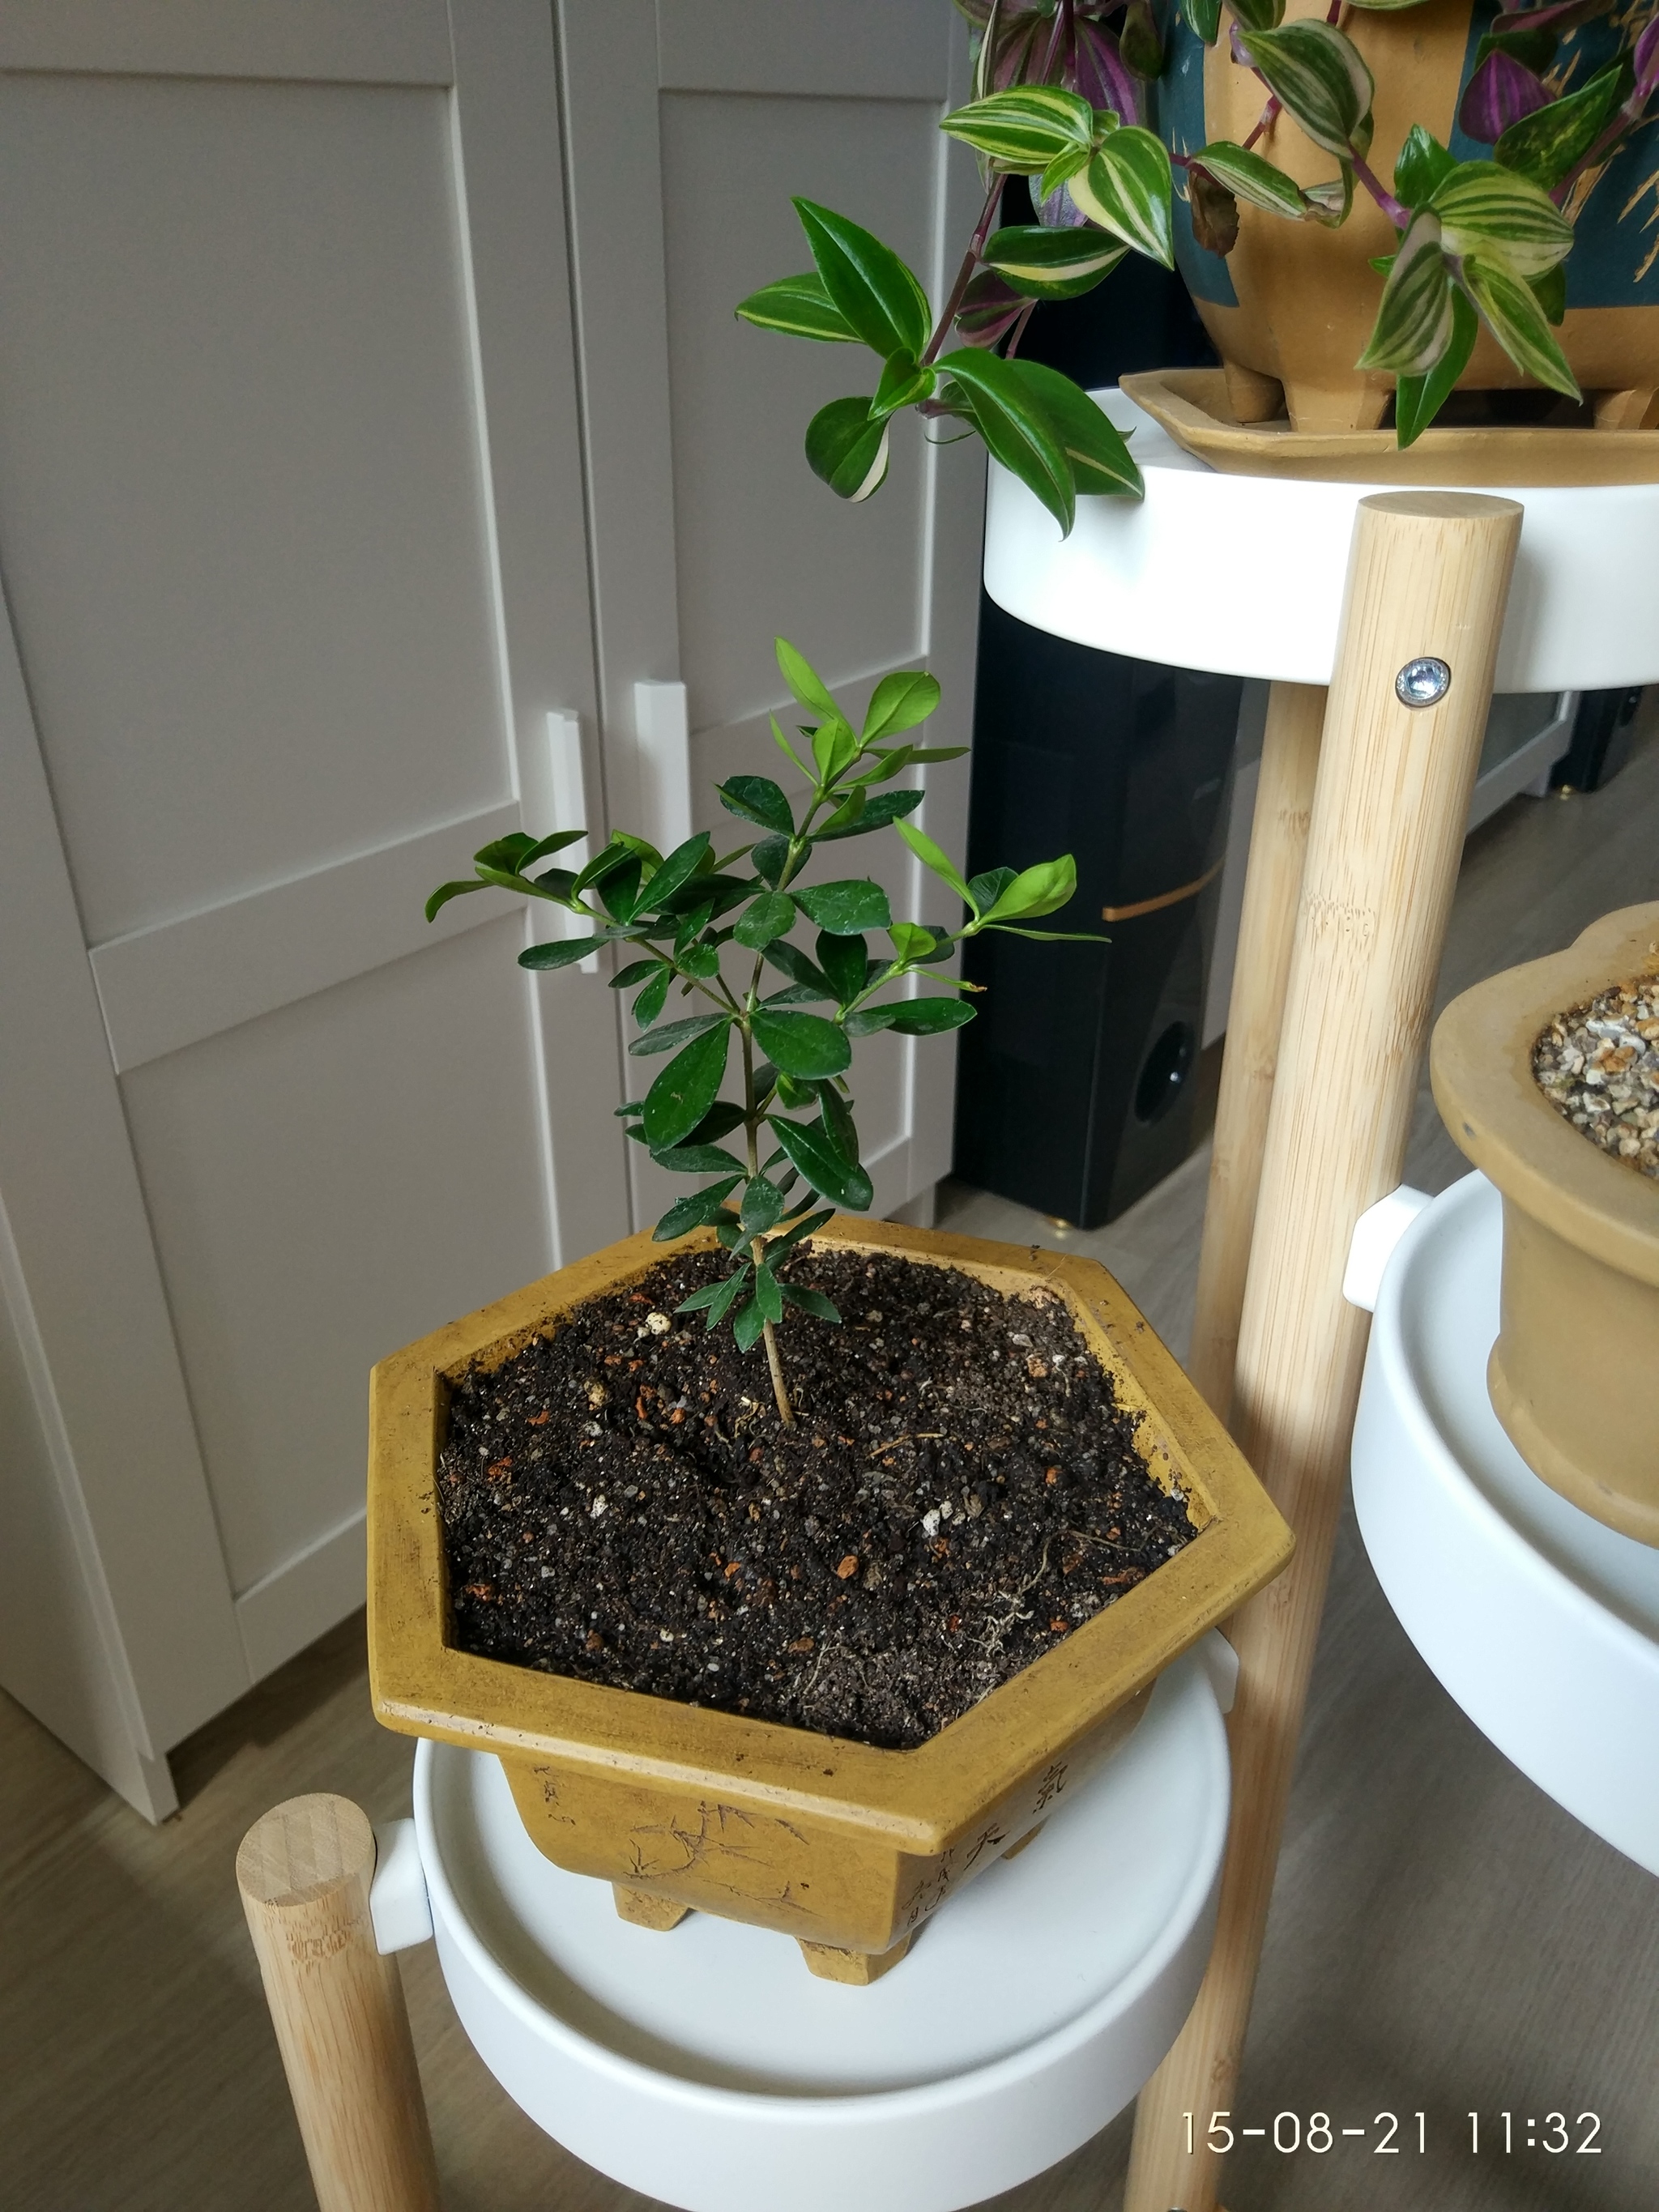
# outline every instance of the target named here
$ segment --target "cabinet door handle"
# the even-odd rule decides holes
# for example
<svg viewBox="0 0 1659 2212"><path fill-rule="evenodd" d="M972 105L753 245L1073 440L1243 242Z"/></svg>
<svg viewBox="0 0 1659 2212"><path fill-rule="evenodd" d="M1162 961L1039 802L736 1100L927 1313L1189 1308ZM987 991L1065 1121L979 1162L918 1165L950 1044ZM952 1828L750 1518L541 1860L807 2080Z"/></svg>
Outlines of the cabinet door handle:
<svg viewBox="0 0 1659 2212"><path fill-rule="evenodd" d="M555 828L587 827L589 821L580 714L574 711L553 710L547 712L546 726ZM590 833L557 854L555 865L578 872L592 854L592 836ZM557 937L566 940L591 933L590 926L567 908L555 908ZM576 972L590 975L599 973L599 955L592 954L576 964Z"/></svg>
<svg viewBox="0 0 1659 2212"><path fill-rule="evenodd" d="M634 686L635 731L642 803L649 824L647 834L665 856L692 835L689 746L689 714L686 687L683 682L637 681Z"/></svg>

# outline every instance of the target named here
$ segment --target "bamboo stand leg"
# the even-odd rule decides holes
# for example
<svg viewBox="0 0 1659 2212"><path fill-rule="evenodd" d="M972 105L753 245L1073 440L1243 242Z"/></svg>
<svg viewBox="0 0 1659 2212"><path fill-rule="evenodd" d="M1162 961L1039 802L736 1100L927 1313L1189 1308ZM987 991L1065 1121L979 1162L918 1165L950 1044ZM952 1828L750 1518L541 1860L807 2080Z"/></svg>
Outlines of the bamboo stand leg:
<svg viewBox="0 0 1659 2212"><path fill-rule="evenodd" d="M1327 698L1325 687L1278 682L1272 684L1261 755L1214 1131L1188 1374L1219 1419L1230 1418L1238 1334Z"/></svg>
<svg viewBox="0 0 1659 2212"><path fill-rule="evenodd" d="M1358 1215L1398 1183L1522 511L1512 501L1465 494L1409 493L1369 497L1359 504L1336 670L1329 696L1240 1333L1235 1397L1235 1434L1297 1534L1297 1551L1286 1573L1242 1610L1233 1625L1242 1675L1230 1729L1235 1793L1216 1940L1205 1983L1181 2038L1141 2097L1124 2212L1213 2212L1220 2161L1205 2145L1211 2112L1231 2107L1342 1492L1368 1323L1340 1294L1350 1236ZM1419 654L1447 662L1452 682L1439 703L1413 711L1395 697L1395 673ZM1186 2153L1186 2113L1193 2113L1194 2154Z"/></svg>
<svg viewBox="0 0 1659 2212"><path fill-rule="evenodd" d="M363 1812L342 1796L315 1795L289 1800L269 1812L247 1832L237 1854L237 1878L321 2212L440 2212L435 2166L397 1963L376 1951L368 1900L376 1852L373 1831Z"/></svg>

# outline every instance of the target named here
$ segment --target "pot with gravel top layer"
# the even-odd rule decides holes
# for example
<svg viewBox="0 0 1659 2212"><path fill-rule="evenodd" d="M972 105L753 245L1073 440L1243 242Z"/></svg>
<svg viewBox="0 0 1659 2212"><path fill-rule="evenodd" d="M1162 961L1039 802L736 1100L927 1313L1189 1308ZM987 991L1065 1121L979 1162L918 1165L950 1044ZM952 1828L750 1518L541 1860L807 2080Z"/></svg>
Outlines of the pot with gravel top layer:
<svg viewBox="0 0 1659 2212"><path fill-rule="evenodd" d="M1503 1193L1504 1239L1500 1330L1487 1370L1492 1408L1528 1466L1583 1510L1644 1544L1659 1545L1659 1429L1654 1422L1655 1377L1659 1372L1659 902L1617 911L1592 925L1565 951L1510 969L1473 988L1445 1010L1434 1034L1431 1065L1436 1101L1456 1144Z"/></svg>
<svg viewBox="0 0 1659 2212"><path fill-rule="evenodd" d="M704 1420L647 1380L665 1358L707 1358L707 1339L675 1325L667 1298L719 1254L712 1230L689 1237L669 1261L647 1235L628 1239L408 1348L375 1370L372 1410L370 1652L375 1711L389 1727L498 1753L530 1835L556 1864L612 1882L623 1917L665 1929L692 1907L793 1936L814 1972L861 1984L895 1965L932 1911L998 1857L1020 1846L1131 1731L1157 1674L1285 1564L1291 1536L1224 1431L1106 1271L1074 1257L843 1218L823 1226L791 1265L803 1281L871 1282L884 1302L857 1350L866 1399L860 1435L805 1346L793 1355L800 1462L855 1446L878 1474L840 1527L813 1526L815 1492L779 1452L785 1434L762 1389L729 1462L755 1474L718 1480L679 1441ZM587 1552L582 1594L603 1625L537 1658L480 1656L479 1616L495 1611L519 1549L545 1565L541 1528L603 1530L628 1514L613 1456L596 1478L573 1464L585 1440L604 1464L609 1440L661 1467L689 1462L695 1540L637 1604L616 1586L615 1553ZM500 1502L492 1553L459 1545L444 1466L453 1426L471 1439L494 1409L480 1386L561 1349L573 1350L561 1380L603 1437L562 1418L549 1372L532 1372L517 1435L558 1434L547 1478L484 1457L482 1480ZM869 1653L844 1638L842 1726L793 1725L774 1716L832 1713L822 1678L843 1618L862 1603L875 1651L905 1645L900 1696L860 1695ZM933 1390L909 1361L916 1309L975 1343L966 1378ZM722 1661L740 1606L775 1638L775 1672L722 1682ZM978 1538L1046 1508L1045 1541L981 1570ZM994 1686L948 1646L1000 1641L1018 1668ZM919 1611L931 1594L945 1689L929 1705ZM988 1408L972 1376L1000 1364L1016 1370L1006 1409ZM1110 1434L1103 1450L1062 1408L1083 1395ZM665 1512L647 1523L641 1555L677 1550ZM975 1434L951 1437L952 1395L966 1393ZM804 1563L805 1591L757 1601ZM600 1680L612 1668L675 1695ZM1153 1504L1134 1507L1127 1478L1147 1481ZM897 1557L882 1529L895 1517L905 1537ZM920 1436L911 1401L933 1405Z"/></svg>

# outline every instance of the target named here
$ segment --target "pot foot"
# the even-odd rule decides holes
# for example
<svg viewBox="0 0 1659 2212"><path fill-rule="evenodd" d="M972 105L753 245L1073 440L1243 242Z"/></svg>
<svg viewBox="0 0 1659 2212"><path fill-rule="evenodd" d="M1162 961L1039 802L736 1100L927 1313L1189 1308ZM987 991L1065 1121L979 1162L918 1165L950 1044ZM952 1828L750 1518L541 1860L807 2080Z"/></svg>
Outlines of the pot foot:
<svg viewBox="0 0 1659 2212"><path fill-rule="evenodd" d="M617 1915L629 1923L659 1931L667 1931L676 1927L692 1908L682 1904L632 1887L612 1883L613 1895Z"/></svg>
<svg viewBox="0 0 1659 2212"><path fill-rule="evenodd" d="M907 1955L912 1938L908 1936L884 1953L875 1954L797 1940L807 1968L817 1977L852 1985L866 1986L881 1978Z"/></svg>
<svg viewBox="0 0 1659 2212"><path fill-rule="evenodd" d="M1282 416L1285 410L1285 387L1279 380L1228 362L1223 368L1228 404L1236 422L1243 425L1268 422Z"/></svg>
<svg viewBox="0 0 1659 2212"><path fill-rule="evenodd" d="M1298 433L1369 431L1377 428L1390 396L1389 391L1361 385L1326 387L1286 380L1284 389L1286 407L1294 428Z"/></svg>
<svg viewBox="0 0 1659 2212"><path fill-rule="evenodd" d="M1595 428L1599 430L1643 430L1659 427L1659 392L1650 387L1602 392L1592 395Z"/></svg>
<svg viewBox="0 0 1659 2212"><path fill-rule="evenodd" d="M1007 1848L1000 1856L1005 1861L1015 1858L1036 1839L1046 1825L1046 1821L1039 1821Z"/></svg>

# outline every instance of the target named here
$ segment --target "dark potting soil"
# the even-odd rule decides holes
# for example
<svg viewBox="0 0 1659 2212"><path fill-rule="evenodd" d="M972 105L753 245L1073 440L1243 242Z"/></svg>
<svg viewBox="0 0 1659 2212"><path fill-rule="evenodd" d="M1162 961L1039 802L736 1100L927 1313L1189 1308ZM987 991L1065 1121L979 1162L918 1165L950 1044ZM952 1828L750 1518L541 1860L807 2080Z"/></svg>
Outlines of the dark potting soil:
<svg viewBox="0 0 1659 2212"><path fill-rule="evenodd" d="M439 1470L456 1644L471 1653L893 1748L917 1747L1176 1553L1194 1533L1181 1501L1153 1483L1133 1443L1133 1427L1060 1297L1043 1291L1012 1300L961 1272L809 1245L787 1264L793 1279L826 1293L844 1316L841 1328L792 1310L779 1333L797 1424L786 1430L775 1408L763 1346L741 1354L730 1334L673 1309L727 1267L723 1253L670 1258L631 1288L594 1301L492 1373L471 1376L454 1389Z"/></svg>

